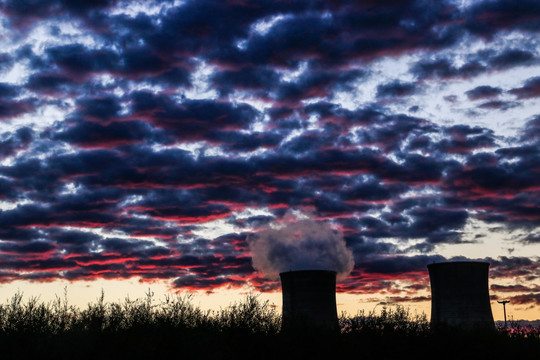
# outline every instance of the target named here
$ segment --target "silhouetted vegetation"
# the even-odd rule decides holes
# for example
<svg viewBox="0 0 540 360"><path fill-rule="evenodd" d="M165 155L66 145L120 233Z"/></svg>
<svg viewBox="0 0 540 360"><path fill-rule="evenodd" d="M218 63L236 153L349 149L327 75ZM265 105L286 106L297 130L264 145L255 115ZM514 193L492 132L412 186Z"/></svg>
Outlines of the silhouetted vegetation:
<svg viewBox="0 0 540 360"><path fill-rule="evenodd" d="M514 324L489 333L478 333L452 330L432 332L425 315L414 315L404 307L384 307L379 314L361 312L355 316L341 315L339 332L311 331L281 333L281 314L267 302L262 302L254 295L249 295L241 302L216 311L204 311L193 305L190 296L165 297L163 301L157 301L149 290L145 299L127 300L121 303L105 303L103 294L93 303L82 309L69 305L66 296L49 303L39 302L36 297L23 301L22 293L17 293L5 304L0 306L0 346L2 359L52 358L57 359L205 359L246 358L255 359L291 356L296 358L354 356L362 359L413 358L448 359L452 358L489 359L516 358L540 353L540 330L536 328L522 328Z"/></svg>

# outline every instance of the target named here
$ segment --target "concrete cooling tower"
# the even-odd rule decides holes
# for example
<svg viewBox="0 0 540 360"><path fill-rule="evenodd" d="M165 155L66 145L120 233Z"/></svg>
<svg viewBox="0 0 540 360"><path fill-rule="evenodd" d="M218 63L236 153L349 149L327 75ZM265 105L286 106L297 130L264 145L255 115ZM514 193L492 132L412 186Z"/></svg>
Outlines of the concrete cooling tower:
<svg viewBox="0 0 540 360"><path fill-rule="evenodd" d="M338 329L338 322L335 293L336 287L336 272L323 270L304 270L300 271L293 271L280 273L282 288L283 299L282 326L282 330L306 329L304 328L334 329Z"/></svg>
<svg viewBox="0 0 540 360"><path fill-rule="evenodd" d="M428 269L430 278L432 299L431 308L431 326L435 329L445 327L449 327L472 330L494 330L494 322L489 298L488 275L489 263L470 261L461 262L448 262L429 264Z"/></svg>

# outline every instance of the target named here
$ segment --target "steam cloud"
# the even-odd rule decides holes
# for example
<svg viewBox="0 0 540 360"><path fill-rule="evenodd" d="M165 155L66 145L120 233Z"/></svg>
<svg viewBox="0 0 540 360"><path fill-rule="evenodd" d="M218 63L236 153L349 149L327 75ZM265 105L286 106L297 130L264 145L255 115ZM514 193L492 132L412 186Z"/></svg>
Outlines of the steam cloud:
<svg viewBox="0 0 540 360"><path fill-rule="evenodd" d="M310 215L302 213L295 215L294 211L289 210L282 219L271 224L269 228L249 236L248 241L251 249L254 268L260 271L267 277L273 279L278 279L281 272L301 270L328 270L337 271L337 279L343 279L352 271L354 264L352 251L348 249L341 231L334 229L328 223L315 221Z"/></svg>

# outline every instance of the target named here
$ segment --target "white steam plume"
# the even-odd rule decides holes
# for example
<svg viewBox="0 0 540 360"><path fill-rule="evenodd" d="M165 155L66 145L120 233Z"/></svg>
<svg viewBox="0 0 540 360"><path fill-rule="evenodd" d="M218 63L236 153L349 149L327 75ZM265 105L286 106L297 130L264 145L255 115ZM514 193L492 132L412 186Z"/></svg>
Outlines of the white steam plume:
<svg viewBox="0 0 540 360"><path fill-rule="evenodd" d="M352 271L354 264L352 251L347 248L342 232L331 227L328 223L315 221L304 213L296 216L294 211L289 210L280 221L276 221L268 228L248 237L248 241L251 249L254 268L262 272L267 278L278 279L281 272L303 270L327 270L336 271L338 279L343 279Z"/></svg>

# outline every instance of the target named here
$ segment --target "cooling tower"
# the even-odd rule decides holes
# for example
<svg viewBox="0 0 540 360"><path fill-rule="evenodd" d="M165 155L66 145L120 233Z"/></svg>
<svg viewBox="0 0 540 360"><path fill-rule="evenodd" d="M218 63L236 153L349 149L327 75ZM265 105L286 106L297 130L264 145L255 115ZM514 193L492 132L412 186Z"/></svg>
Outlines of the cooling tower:
<svg viewBox="0 0 540 360"><path fill-rule="evenodd" d="M323 270L304 270L296 271L284 272L280 274L283 298L282 317L282 329L286 330L311 329L315 328L324 329L330 329L334 330L338 328L338 322L335 293L336 287L336 272Z"/></svg>
<svg viewBox="0 0 540 360"><path fill-rule="evenodd" d="M429 264L428 269L430 278L432 299L431 308L431 325L433 329L448 327L471 330L480 329L494 329L494 322L489 298L488 275L489 263L484 262L465 261L461 262L448 262Z"/></svg>

